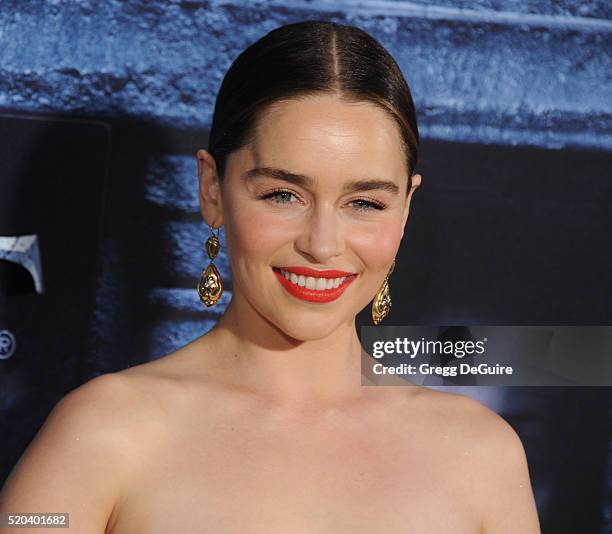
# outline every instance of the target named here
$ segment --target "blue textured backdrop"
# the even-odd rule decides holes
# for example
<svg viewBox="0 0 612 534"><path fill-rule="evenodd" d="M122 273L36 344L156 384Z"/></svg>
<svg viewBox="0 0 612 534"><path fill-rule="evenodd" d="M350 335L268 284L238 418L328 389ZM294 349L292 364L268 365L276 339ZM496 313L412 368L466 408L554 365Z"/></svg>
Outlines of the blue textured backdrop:
<svg viewBox="0 0 612 534"><path fill-rule="evenodd" d="M572 144L611 148L612 142L608 104L612 100L610 38L612 5L608 2L543 1L539 2L497 1L439 2L437 7L425 2L383 1L166 1L82 1L26 2L3 0L0 15L2 63L0 67L0 107L39 112L67 112L98 116L123 114L157 121L172 127L208 127L216 92L224 73L238 52L277 25L308 18L327 18L362 27L384 43L400 63L418 105L423 135L445 139L511 143L526 142L548 147Z"/></svg>

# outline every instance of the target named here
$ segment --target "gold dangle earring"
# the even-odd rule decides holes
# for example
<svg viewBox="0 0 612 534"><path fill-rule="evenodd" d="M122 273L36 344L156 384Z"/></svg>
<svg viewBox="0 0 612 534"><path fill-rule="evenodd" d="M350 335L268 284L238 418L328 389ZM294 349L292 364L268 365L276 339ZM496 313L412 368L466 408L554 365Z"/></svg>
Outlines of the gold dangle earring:
<svg viewBox="0 0 612 534"><path fill-rule="evenodd" d="M215 259L220 249L219 230L218 228L216 237L211 226L209 224L212 234L207 240L205 244L205 249L211 261L207 267L203 270L198 284L197 289L201 302L208 307L214 306L220 298L223 291L223 286L221 276L215 265L211 262Z"/></svg>
<svg viewBox="0 0 612 534"><path fill-rule="evenodd" d="M371 311L372 319L375 325L380 324L383 319L389 314L392 304L388 280L390 275L393 271L395 266L396 260L394 259L388 273L385 278L383 283L376 295L373 302Z"/></svg>

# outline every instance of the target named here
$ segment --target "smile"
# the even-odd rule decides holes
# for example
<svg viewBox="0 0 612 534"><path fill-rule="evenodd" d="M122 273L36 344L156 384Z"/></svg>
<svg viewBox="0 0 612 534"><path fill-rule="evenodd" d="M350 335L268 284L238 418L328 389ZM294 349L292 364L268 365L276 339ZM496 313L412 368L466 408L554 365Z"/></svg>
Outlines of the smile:
<svg viewBox="0 0 612 534"><path fill-rule="evenodd" d="M292 295L303 300L320 303L330 302L339 298L346 289L353 281L357 275L353 274L333 278L306 276L274 267L273 271L285 289Z"/></svg>

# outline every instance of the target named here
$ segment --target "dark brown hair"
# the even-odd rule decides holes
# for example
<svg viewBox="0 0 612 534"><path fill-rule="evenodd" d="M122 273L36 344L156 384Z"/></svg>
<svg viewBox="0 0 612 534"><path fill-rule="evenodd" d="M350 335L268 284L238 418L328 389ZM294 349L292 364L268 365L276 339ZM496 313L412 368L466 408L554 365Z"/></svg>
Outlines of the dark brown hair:
<svg viewBox="0 0 612 534"><path fill-rule="evenodd" d="M410 90L396 61L377 40L359 28L325 21L306 21L282 26L271 31L243 51L231 65L224 78L217 96L208 145L208 150L216 161L219 178L222 182L228 155L253 141L259 119L267 108L275 102L323 93L333 94L348 102L369 101L379 106L392 117L399 126L408 170L409 188L418 160L419 135L415 110Z"/></svg>

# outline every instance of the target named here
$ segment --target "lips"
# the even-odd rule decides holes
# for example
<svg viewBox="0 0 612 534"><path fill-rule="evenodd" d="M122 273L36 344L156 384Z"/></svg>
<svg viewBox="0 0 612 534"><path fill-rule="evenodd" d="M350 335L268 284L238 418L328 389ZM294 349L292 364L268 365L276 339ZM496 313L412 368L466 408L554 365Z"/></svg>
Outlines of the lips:
<svg viewBox="0 0 612 534"><path fill-rule="evenodd" d="M318 303L323 303L330 302L339 298L348 287L356 278L352 273L341 274L344 271L326 271L327 278L333 278L347 276L343 283L337 287L327 290L315 290L300 286L291 282L284 277L278 268L272 268L275 275L286 290L293 296L302 300ZM291 272L298 274L302 274L305 276L312 276L314 275L305 273L314 271L306 268L299 268L302 272L299 273L291 268ZM320 275L316 277L324 277Z"/></svg>
<svg viewBox="0 0 612 534"><path fill-rule="evenodd" d="M357 274L357 273L338 270L334 270L320 271L306 267L296 266L282 266L280 267L274 267L274 269L282 269L286 271L294 273L298 275L310 276L316 278L338 278L346 276L352 276Z"/></svg>

